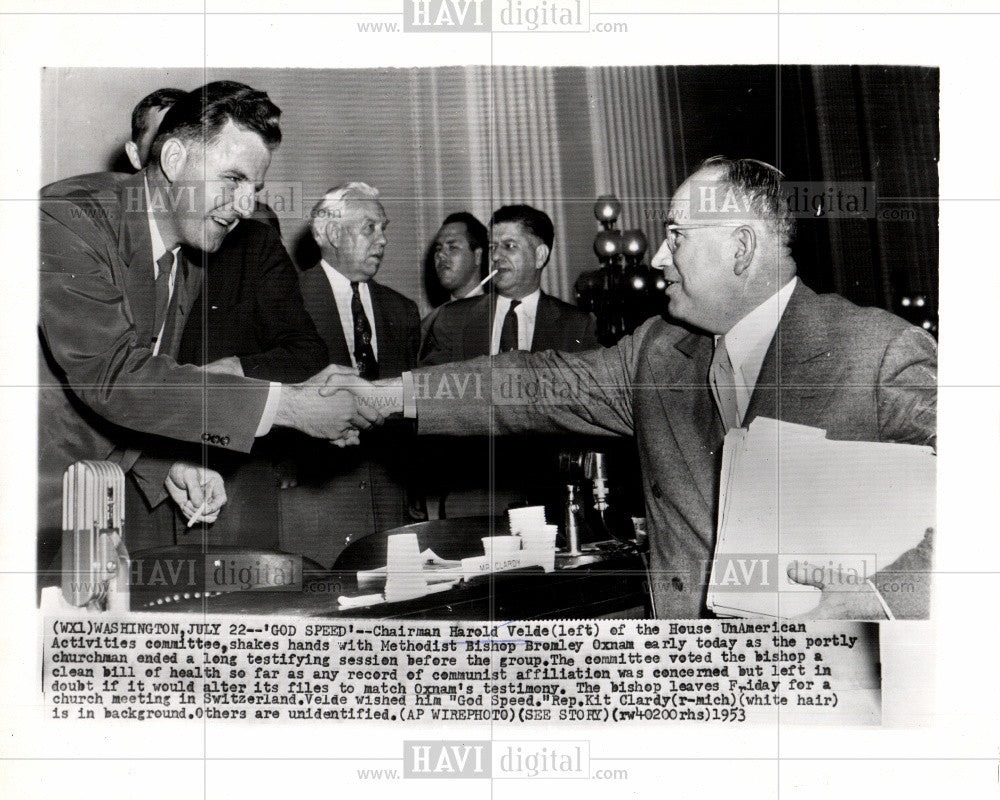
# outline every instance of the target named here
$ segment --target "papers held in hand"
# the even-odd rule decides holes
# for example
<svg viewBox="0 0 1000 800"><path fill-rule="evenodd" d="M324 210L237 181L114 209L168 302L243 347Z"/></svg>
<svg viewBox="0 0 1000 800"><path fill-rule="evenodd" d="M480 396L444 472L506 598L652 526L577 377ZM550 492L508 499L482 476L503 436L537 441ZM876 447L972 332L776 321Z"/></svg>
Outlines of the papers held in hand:
<svg viewBox="0 0 1000 800"><path fill-rule="evenodd" d="M864 582L921 542L926 529L935 526L935 460L932 448L913 445L829 440L824 430L758 417L745 429L733 429L726 435L722 463L717 538L707 597L708 607L721 616L757 616L786 617L809 613L820 601L820 589L791 581L787 576L788 565L797 564L828 587Z"/></svg>

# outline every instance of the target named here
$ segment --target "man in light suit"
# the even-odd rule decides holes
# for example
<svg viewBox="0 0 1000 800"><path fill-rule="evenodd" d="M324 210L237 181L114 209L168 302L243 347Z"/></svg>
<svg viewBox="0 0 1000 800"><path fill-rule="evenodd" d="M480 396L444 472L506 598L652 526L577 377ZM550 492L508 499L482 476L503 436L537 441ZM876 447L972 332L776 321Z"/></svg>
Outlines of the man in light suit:
<svg viewBox="0 0 1000 800"><path fill-rule="evenodd" d="M321 252L321 262L300 275L300 283L305 306L325 344L332 363L356 368L364 378L395 377L415 366L419 339L419 314L415 303L392 289L373 280L385 255L387 218L376 189L359 181L329 190L312 211L312 234ZM297 465L297 485L282 492L282 549L305 555L329 567L348 544L361 536L412 522L407 494L413 460L409 445L414 431L409 423L397 423L362 438L361 447L350 453L333 453L324 442L299 441L286 443Z"/></svg>
<svg viewBox="0 0 1000 800"><path fill-rule="evenodd" d="M110 459L126 471L126 516L131 503L159 504L169 492L189 519L205 504L199 517L213 519L226 499L219 475L196 464L203 445L244 452L273 426L293 427L316 436L352 444L373 415L341 391L327 407L316 391L332 370L324 370L310 383L284 385L178 365L174 357L201 280L200 266L183 258L183 245L210 254L253 208L253 201L280 138L277 107L265 95L246 86L210 84L183 97L166 114L153 145L153 160L137 175L97 174L68 179L43 189L41 207L39 505L40 540L59 537L62 474L66 467L80 459ZM127 534L127 545L137 550L137 543Z"/></svg>
<svg viewBox="0 0 1000 800"><path fill-rule="evenodd" d="M452 302L440 307L422 346L421 365L436 365L514 350L539 352L550 349L573 352L598 346L594 316L540 290L541 272L549 262L554 240L554 227L547 213L527 205L514 205L498 208L491 217L490 246L490 268L498 270L489 293ZM451 517L502 513L509 505L525 502L542 502L563 488L553 483L560 449L571 448L585 449L582 442L568 443L564 440L541 440L535 436L531 442L495 442L491 451L490 442L446 442L423 450L434 454L425 472L430 493L438 496L439 515Z"/></svg>
<svg viewBox="0 0 1000 800"><path fill-rule="evenodd" d="M762 162L721 158L707 160L677 191L671 202L666 239L652 263L664 270L671 315L686 327L653 318L614 347L582 353L515 354L415 372L398 383L371 390L384 402L397 396L399 405L418 417L419 433L572 431L637 437L646 504L656 613L663 618L691 618L706 614L707 575L715 542L720 457L725 430L763 416L826 429L831 439L934 444L936 435L936 344L927 333L880 309L862 309L835 295L818 296L799 282L788 246L794 225L781 192L781 173ZM929 531L920 544L873 577L871 585L823 586L823 598L810 617L885 619L882 601L898 618L927 616L931 544ZM494 367L519 370L525 383L568 388L558 404L489 402ZM733 197L740 215L696 216L703 198ZM454 388L457 380L467 380L477 391L449 399L439 390L443 382ZM724 364L730 378L717 371Z"/></svg>

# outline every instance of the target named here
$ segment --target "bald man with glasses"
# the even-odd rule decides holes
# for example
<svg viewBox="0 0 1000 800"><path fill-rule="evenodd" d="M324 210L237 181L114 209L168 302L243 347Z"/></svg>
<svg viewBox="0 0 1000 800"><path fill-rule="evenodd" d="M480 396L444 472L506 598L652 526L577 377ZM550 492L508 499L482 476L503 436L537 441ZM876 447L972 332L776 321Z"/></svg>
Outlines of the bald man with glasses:
<svg viewBox="0 0 1000 800"><path fill-rule="evenodd" d="M927 333L880 309L860 308L835 295L817 295L798 281L790 247L795 225L782 193L782 174L772 166L749 159L708 159L680 186L671 201L665 240L651 263L665 272L670 315L685 326L654 317L613 347L579 353L513 353L413 371L397 382L362 390L379 394L383 402L395 397L400 410L417 418L419 433L460 435L489 433L564 432L634 436L638 444L647 514L656 615L667 619L707 616L706 597L716 531L720 461L725 431L760 416L825 429L830 439L934 445L936 440L936 343ZM823 586L823 599L810 618L886 619L886 609L898 618L927 616L931 533L918 546L858 587ZM518 371L526 398L532 386L549 386L558 403L493 402L492 375ZM439 387L460 385L463 380L481 388L473 398L444 394Z"/></svg>

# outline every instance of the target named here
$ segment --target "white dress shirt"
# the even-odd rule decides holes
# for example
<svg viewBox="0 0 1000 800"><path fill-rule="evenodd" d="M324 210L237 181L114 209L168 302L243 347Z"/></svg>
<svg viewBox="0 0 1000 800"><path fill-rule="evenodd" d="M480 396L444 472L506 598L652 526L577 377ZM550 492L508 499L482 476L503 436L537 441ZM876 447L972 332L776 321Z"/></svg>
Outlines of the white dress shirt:
<svg viewBox="0 0 1000 800"><path fill-rule="evenodd" d="M741 423L744 418L764 360L781 318L797 283L797 278L793 278L785 286L740 320L725 334L725 343L733 368L738 412ZM716 344L720 337L715 336Z"/></svg>
<svg viewBox="0 0 1000 800"><path fill-rule="evenodd" d="M335 300L352 365L357 366L354 354L354 320L352 310L353 291L351 287L351 282L341 273L325 261L321 259L321 265L331 287ZM369 288L366 282L359 282L358 287L362 305L368 318L372 332L371 344L376 360L378 359L378 348L375 321Z"/></svg>
<svg viewBox="0 0 1000 800"><path fill-rule="evenodd" d="M518 323L518 350L530 351L533 338L538 303L540 296L540 289L536 289L533 293L521 299L519 304L514 310ZM498 296L492 331L490 351L491 356L499 353L501 333L504 320L511 304L511 299L503 296Z"/></svg>

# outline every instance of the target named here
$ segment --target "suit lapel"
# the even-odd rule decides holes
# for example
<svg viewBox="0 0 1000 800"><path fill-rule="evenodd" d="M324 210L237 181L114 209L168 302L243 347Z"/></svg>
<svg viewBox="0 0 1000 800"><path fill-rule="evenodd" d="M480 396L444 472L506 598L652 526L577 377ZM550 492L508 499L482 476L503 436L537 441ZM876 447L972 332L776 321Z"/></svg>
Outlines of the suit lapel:
<svg viewBox="0 0 1000 800"><path fill-rule="evenodd" d="M338 307L332 289L321 264L318 264L303 274L302 280L307 307L320 335L327 345L330 362L350 367L352 362L343 328L341 324Z"/></svg>
<svg viewBox="0 0 1000 800"><path fill-rule="evenodd" d="M554 349L558 346L552 343L552 339L559 333L558 326L558 319L559 309L546 293L541 292L537 305L530 351L537 352L547 349Z"/></svg>
<svg viewBox="0 0 1000 800"><path fill-rule="evenodd" d="M744 426L759 416L812 425L822 417L836 384L835 376L831 376L832 351L827 324L815 310L816 294L799 282L790 299L766 354L744 420Z"/></svg>
<svg viewBox="0 0 1000 800"><path fill-rule="evenodd" d="M147 198L142 171L124 181L119 185L121 216L119 223L118 242L119 254L125 267L125 283L124 300L137 332L139 343L143 346L150 346L154 333L153 328L156 309L153 260L147 212Z"/></svg>
<svg viewBox="0 0 1000 800"><path fill-rule="evenodd" d="M685 465L706 505L710 508L715 507L714 489L716 482L703 474L707 469L714 475L718 467L717 456L723 440L723 427L707 384L707 377L712 355L711 337L690 333L674 343L665 340L655 341L645 354L645 372L652 379L647 381L652 386L640 387L639 391L652 391L662 407L663 430L657 432L664 438L669 438L676 449L684 457ZM672 468L682 468L679 463Z"/></svg>
<svg viewBox="0 0 1000 800"><path fill-rule="evenodd" d="M465 320L459 350L460 359L463 360L490 353L494 317L496 309L497 297L496 293L488 293L478 297L475 305L470 308ZM484 330L483 323L486 319L486 325Z"/></svg>

